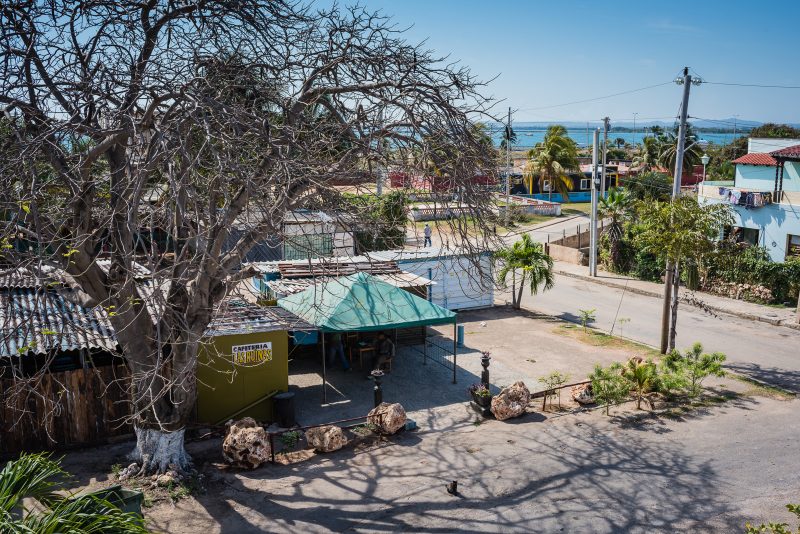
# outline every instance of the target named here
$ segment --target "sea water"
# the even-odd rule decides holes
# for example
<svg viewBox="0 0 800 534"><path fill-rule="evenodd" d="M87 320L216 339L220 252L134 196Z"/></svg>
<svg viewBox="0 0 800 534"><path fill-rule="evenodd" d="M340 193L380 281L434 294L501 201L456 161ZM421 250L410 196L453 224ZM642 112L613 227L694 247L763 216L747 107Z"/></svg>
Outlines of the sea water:
<svg viewBox="0 0 800 534"><path fill-rule="evenodd" d="M518 138L511 148L520 150L530 148L543 140L547 127L542 125L530 126L521 125L512 127ZM608 135L609 146L614 145L617 138L624 139L626 144L640 144L644 136L653 134L644 131L630 132L614 132L610 131ZM581 147L591 146L593 129L568 128L566 133ZM700 138L714 144L723 145L732 142L734 138L733 131L720 133L698 132ZM499 146L503 136L503 130L491 131L495 146ZM736 132L736 137L745 136L748 132Z"/></svg>

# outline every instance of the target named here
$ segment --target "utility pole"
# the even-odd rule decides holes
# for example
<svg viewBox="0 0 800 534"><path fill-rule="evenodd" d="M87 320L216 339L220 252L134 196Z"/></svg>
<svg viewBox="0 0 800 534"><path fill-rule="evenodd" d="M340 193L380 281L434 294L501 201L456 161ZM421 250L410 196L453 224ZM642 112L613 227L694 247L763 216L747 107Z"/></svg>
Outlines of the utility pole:
<svg viewBox="0 0 800 534"><path fill-rule="evenodd" d="M505 195L505 221L506 227L508 227L510 212L510 187L511 165L510 153L511 131L511 106L508 109L508 115L505 135L506 141L506 150Z"/></svg>
<svg viewBox="0 0 800 534"><path fill-rule="evenodd" d="M607 154L608 131L609 129L609 117L605 117L603 120L604 124L603 156L602 169L601 183L600 190L600 195L605 199L606 183L606 176Z"/></svg>
<svg viewBox="0 0 800 534"><path fill-rule="evenodd" d="M664 294L664 300L662 314L661 353L665 354L674 347L674 337L677 307L677 296L679 281L677 266L669 259L666 266ZM688 67L683 70L683 77L676 80L676 83L684 85L681 109L674 175L672 195L673 200L679 196L680 192L684 154L689 95L692 82Z"/></svg>
<svg viewBox="0 0 800 534"><path fill-rule="evenodd" d="M598 178L597 173L598 169L599 135L600 131L598 127L594 132L593 139L592 166L591 191L591 211L590 234L589 261L589 275L593 277L597 277L597 230L598 208Z"/></svg>

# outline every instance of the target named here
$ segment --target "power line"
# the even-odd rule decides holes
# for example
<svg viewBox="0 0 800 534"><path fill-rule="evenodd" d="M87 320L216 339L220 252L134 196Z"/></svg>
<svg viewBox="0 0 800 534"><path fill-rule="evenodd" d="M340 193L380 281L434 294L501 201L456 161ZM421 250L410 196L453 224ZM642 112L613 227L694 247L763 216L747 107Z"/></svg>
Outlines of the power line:
<svg viewBox="0 0 800 534"><path fill-rule="evenodd" d="M528 108L521 108L517 111L531 111L561 107L577 104L591 102L611 98L618 96L639 92L663 86L669 85L675 83L672 81L662 83L635 89L620 92L608 95L592 98L575 101L553 105Z"/></svg>
<svg viewBox="0 0 800 534"><path fill-rule="evenodd" d="M749 84L739 83L725 82L721 82L705 81L704 79L703 83L708 84L712 84L726 86L747 87L764 88L787 89L800 89L800 86L779 85L765 84Z"/></svg>

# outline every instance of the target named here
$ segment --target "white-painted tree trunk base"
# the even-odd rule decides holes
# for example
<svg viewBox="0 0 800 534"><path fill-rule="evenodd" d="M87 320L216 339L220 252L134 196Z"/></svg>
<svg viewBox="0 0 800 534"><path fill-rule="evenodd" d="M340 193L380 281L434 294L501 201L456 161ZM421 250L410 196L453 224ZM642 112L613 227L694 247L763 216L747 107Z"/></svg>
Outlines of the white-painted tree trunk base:
<svg viewBox="0 0 800 534"><path fill-rule="evenodd" d="M184 447L184 439L185 429L168 432L152 429L144 429L135 427L137 441L135 449L127 457L141 466L139 475L159 473L164 473L169 470L174 470L180 473L188 471L191 467L191 459Z"/></svg>

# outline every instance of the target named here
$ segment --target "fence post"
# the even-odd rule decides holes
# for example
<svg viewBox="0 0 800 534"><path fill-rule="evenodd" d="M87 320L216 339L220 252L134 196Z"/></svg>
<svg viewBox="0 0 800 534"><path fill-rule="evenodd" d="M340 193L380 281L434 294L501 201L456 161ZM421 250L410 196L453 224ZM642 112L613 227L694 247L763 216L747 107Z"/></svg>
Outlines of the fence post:
<svg viewBox="0 0 800 534"><path fill-rule="evenodd" d="M456 377L457 367L457 323L454 322L453 350L453 384L457 383Z"/></svg>
<svg viewBox="0 0 800 534"><path fill-rule="evenodd" d="M382 378L385 374L379 369L371 371L371 375L374 379L375 384L374 389L374 406L377 407L383 402L382 397L382 391L381 384Z"/></svg>
<svg viewBox="0 0 800 534"><path fill-rule="evenodd" d="M427 365L427 326L423 326L423 365Z"/></svg>

